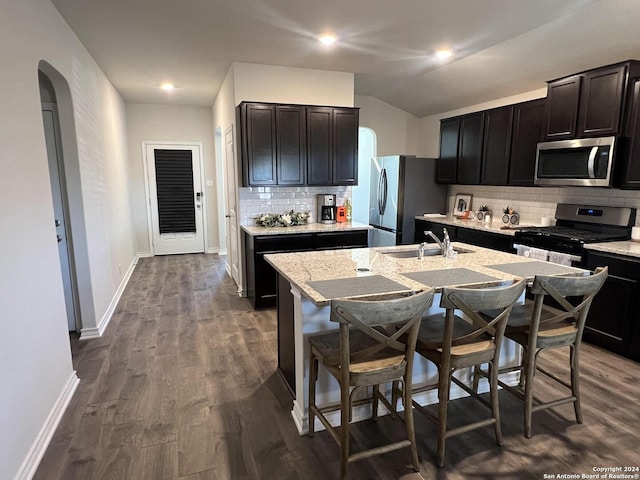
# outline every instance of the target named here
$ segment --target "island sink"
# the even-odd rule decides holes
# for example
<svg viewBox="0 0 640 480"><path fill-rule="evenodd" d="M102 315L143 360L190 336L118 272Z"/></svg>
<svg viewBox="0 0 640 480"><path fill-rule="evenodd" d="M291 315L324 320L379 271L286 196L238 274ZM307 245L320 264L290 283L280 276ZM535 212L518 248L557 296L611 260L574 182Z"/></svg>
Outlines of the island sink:
<svg viewBox="0 0 640 480"><path fill-rule="evenodd" d="M382 252L378 252L395 258L419 258L419 253L417 249L413 250L392 251ZM431 256L442 256L441 248L425 248L424 253L424 257ZM459 254L471 253L474 251L460 248L456 248L453 250Z"/></svg>

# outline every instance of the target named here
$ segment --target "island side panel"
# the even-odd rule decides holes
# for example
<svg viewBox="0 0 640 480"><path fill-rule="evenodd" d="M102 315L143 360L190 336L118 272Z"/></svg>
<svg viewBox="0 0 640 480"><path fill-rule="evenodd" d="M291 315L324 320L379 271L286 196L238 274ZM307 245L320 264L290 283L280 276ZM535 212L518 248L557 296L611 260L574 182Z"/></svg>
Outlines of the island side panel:
<svg viewBox="0 0 640 480"><path fill-rule="evenodd" d="M284 379L292 394L295 396L295 349L294 326L294 298L291 292L291 287L289 281L284 278L281 274L278 274L277 293L277 319L278 367Z"/></svg>

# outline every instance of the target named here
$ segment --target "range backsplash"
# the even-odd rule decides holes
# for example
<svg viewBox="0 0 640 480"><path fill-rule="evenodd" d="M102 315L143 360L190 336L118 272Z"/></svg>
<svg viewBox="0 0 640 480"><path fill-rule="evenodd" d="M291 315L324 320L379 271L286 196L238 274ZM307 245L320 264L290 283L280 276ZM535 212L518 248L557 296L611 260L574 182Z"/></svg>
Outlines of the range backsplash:
<svg viewBox="0 0 640 480"><path fill-rule="evenodd" d="M557 203L569 203L624 207L632 207L640 210L640 191L590 187L507 187L485 186L453 185L449 187L448 205L450 214L455 199L455 195L459 193L472 195L472 210L476 210L482 205L487 205L494 213L495 218L501 218L497 214L502 212L507 205L511 207L520 214L522 224L530 223L539 224L541 217L554 217ZM636 218L636 225L640 225L640 218Z"/></svg>

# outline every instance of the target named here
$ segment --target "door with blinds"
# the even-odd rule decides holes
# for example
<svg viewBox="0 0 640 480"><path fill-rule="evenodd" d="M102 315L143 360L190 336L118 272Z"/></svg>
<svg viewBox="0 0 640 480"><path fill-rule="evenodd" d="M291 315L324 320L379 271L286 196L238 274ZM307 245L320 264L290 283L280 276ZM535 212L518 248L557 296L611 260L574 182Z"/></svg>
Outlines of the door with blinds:
<svg viewBox="0 0 640 480"><path fill-rule="evenodd" d="M149 193L150 231L153 255L193 253L201 253L205 251L204 240L203 210L204 206L201 165L201 149L199 145L147 144L146 149L147 184Z"/></svg>

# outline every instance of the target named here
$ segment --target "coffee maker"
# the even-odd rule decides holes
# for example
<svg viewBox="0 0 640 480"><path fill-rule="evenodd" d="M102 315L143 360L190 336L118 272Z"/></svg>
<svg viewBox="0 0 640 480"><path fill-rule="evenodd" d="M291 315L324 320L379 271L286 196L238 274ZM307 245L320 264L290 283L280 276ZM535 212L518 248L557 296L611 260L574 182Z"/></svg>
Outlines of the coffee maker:
<svg viewBox="0 0 640 480"><path fill-rule="evenodd" d="M336 222L336 194L318 194L317 197L318 213L317 217L319 222L325 224L331 224Z"/></svg>

